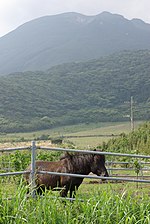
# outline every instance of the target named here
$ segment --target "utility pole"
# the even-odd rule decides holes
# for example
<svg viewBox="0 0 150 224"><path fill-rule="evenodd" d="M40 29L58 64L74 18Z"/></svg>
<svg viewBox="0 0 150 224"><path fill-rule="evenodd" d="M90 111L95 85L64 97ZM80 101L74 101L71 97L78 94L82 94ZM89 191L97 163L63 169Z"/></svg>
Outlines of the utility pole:
<svg viewBox="0 0 150 224"><path fill-rule="evenodd" d="M130 125L131 131L134 131L134 113L133 108L134 104L133 97L132 95L131 98L130 102L128 101L123 102L129 105L130 103L130 114L123 116L126 117L130 118Z"/></svg>
<svg viewBox="0 0 150 224"><path fill-rule="evenodd" d="M133 107L133 96L131 96L131 100L130 105L131 109L130 107L130 115L131 127L131 131L134 131L134 120Z"/></svg>

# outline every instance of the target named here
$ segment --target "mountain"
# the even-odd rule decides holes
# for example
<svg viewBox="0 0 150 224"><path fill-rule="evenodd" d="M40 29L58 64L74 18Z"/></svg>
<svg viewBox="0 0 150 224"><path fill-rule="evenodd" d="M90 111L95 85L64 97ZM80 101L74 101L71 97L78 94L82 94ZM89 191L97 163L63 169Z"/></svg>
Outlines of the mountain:
<svg viewBox="0 0 150 224"><path fill-rule="evenodd" d="M118 121L129 120L130 108L130 99L133 95L134 103L134 118L137 120L150 120L150 50L144 50L142 51L126 51L122 53L118 53L95 60L91 60L86 62L64 64L55 66L44 72L21 72L0 76L0 132L11 132L39 130L63 125L67 125L88 122Z"/></svg>
<svg viewBox="0 0 150 224"><path fill-rule="evenodd" d="M95 16L88 16L73 12L71 13L67 13L51 16L46 16L33 20L22 25L15 30L0 38L0 75L20 71L27 71L44 70L48 69L52 66L67 62L80 61L85 61L91 59L95 59L108 54L124 50L129 50L150 49L150 24L146 24L141 20L137 19L129 20L120 15L104 12Z"/></svg>

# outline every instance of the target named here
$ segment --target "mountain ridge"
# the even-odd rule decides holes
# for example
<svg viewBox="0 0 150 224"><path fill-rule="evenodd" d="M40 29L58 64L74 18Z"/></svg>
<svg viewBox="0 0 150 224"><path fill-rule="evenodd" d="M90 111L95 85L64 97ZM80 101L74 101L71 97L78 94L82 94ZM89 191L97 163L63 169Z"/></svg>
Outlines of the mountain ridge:
<svg viewBox="0 0 150 224"><path fill-rule="evenodd" d="M4 74L23 71L45 70L54 65L76 61L84 61L96 58L116 52L124 50L129 50L150 49L150 25L142 21L142 22L136 19L132 20L129 20L120 15L107 12L101 13L95 16L86 16L79 13L72 12L70 13L66 13L49 16L41 17L28 22L20 26L13 31L0 38L0 74Z"/></svg>

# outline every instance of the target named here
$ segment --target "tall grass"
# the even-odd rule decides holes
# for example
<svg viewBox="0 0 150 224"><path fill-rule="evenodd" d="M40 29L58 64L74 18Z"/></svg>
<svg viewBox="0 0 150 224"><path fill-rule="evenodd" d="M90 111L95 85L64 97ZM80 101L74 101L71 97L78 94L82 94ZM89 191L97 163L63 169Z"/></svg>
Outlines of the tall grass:
<svg viewBox="0 0 150 224"><path fill-rule="evenodd" d="M123 191L122 193L118 193L114 192L111 188L101 191L100 190L94 191L89 195L83 194L78 194L75 201L72 203L69 201L65 201L59 198L58 196L52 197L52 191L46 192L45 196L41 197L31 198L32 197L27 198L26 193L26 188L21 183L17 191L15 196L11 200L4 198L2 192L0 194L0 224L22 224L26 223L31 224L89 224L134 224L138 223L143 224L150 224L150 202L148 194L136 194L132 192ZM82 197L83 201L80 200Z"/></svg>

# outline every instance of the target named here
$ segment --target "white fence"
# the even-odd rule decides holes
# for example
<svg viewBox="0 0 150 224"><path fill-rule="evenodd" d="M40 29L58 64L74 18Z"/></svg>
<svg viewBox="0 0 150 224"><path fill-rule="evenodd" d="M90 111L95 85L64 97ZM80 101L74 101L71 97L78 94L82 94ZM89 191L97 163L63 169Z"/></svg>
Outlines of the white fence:
<svg viewBox="0 0 150 224"><path fill-rule="evenodd" d="M17 150L31 150L31 174L30 172L31 178L31 188L34 189L35 185L35 168L36 154L36 150L39 149L44 150L68 152L91 154L101 154L111 156L128 157L144 159L150 159L150 156L148 155L129 154L115 153L109 152L91 151L87 150L67 149L61 148L43 147L44 146L37 147L35 142L33 141L31 146L27 147L9 148L4 149L0 149L0 152L9 152ZM44 174L44 173L53 175L66 176L76 177L83 178L100 179L105 180L120 181L135 182L146 183L150 183L150 179L145 180L145 179L124 178L118 177L113 177L111 176L107 177L99 176L87 175L83 175L67 173L61 173L45 171L39 171L39 173ZM27 173L30 173L26 171L20 171L18 172L14 172L0 173L0 177L1 176L19 175ZM31 192L33 192L32 196L34 197L34 191Z"/></svg>

